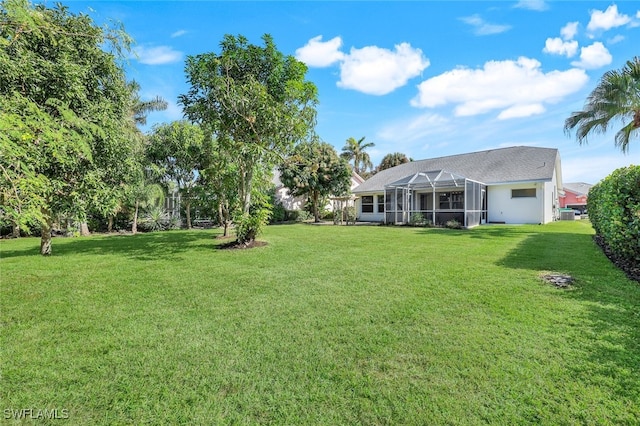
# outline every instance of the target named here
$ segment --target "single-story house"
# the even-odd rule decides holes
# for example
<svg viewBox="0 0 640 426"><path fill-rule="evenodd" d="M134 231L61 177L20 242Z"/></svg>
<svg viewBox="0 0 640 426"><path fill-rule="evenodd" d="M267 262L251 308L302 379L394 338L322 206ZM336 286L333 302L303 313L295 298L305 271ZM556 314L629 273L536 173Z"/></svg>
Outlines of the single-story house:
<svg viewBox="0 0 640 426"><path fill-rule="evenodd" d="M578 210L582 213L585 211L587 203L589 191L593 185L582 182L575 183L565 183L563 188L564 194L560 196L560 208L572 208Z"/></svg>
<svg viewBox="0 0 640 426"><path fill-rule="evenodd" d="M275 195L276 201L280 202L286 210L303 210L307 196L297 196L295 197L291 195L288 188L280 181L280 172L277 168L273 170L273 175L272 182L275 186L276 190ZM364 179L356 173L352 171L350 191L352 191L357 187L364 182ZM334 206L334 202L331 202L325 207L329 210L333 210Z"/></svg>
<svg viewBox="0 0 640 426"><path fill-rule="evenodd" d="M467 228L488 223L525 224L547 223L557 219L562 185L561 161L558 149L526 146L510 147L409 162L379 172L351 191L358 197L356 204L358 220L363 221L400 224L409 223L419 212L425 220L435 224L442 224L454 219Z"/></svg>

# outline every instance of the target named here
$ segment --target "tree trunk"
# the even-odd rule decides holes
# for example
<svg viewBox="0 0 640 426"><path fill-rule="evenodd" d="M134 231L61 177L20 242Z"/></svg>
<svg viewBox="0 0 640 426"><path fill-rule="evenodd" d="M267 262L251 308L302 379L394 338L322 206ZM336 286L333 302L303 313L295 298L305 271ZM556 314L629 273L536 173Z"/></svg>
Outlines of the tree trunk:
<svg viewBox="0 0 640 426"><path fill-rule="evenodd" d="M191 224L190 207L191 202L190 201L186 201L185 204L186 222L187 229L191 229L192 228Z"/></svg>
<svg viewBox="0 0 640 426"><path fill-rule="evenodd" d="M319 215L318 203L319 195L318 191L313 191L313 208L315 223L319 223L320 222Z"/></svg>
<svg viewBox="0 0 640 426"><path fill-rule="evenodd" d="M241 174L241 200L243 204L242 208L243 213L249 213L251 205L251 197L253 173L253 164L245 167Z"/></svg>
<svg viewBox="0 0 640 426"><path fill-rule="evenodd" d="M137 226L139 207L139 202L140 201L136 200L135 205L134 216L132 226L132 234L136 235L135 234L137 233Z"/></svg>
<svg viewBox="0 0 640 426"><path fill-rule="evenodd" d="M45 221L41 225L41 240L40 251L41 255L46 256L51 256L51 244L52 238L51 234L53 226L53 222L51 216L47 214L45 216Z"/></svg>
<svg viewBox="0 0 640 426"><path fill-rule="evenodd" d="M12 237L15 238L19 238L20 236L20 227L17 221L13 223L12 230Z"/></svg>
<svg viewBox="0 0 640 426"><path fill-rule="evenodd" d="M108 220L108 233L111 233L113 229L113 227L114 217L111 215L109 215Z"/></svg>
<svg viewBox="0 0 640 426"><path fill-rule="evenodd" d="M89 236L90 234L90 233L87 222L84 222L80 223L80 235L83 236Z"/></svg>

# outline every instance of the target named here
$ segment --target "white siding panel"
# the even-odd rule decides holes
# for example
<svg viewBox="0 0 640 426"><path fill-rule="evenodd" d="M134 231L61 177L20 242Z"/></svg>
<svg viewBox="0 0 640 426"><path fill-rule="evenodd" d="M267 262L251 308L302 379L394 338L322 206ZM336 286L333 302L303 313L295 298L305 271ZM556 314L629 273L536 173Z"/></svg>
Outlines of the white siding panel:
<svg viewBox="0 0 640 426"><path fill-rule="evenodd" d="M543 222L543 191L541 184L529 183L527 184L499 185L489 186L487 190L488 210L488 221L510 224L537 224ZM523 189L536 187L536 198L512 198L512 189Z"/></svg>

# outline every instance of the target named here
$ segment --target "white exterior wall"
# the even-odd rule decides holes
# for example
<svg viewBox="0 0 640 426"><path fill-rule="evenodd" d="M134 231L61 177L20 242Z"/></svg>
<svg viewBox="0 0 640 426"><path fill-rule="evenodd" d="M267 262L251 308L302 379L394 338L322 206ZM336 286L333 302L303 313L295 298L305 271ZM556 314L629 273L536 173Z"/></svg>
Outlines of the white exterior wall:
<svg viewBox="0 0 640 426"><path fill-rule="evenodd" d="M552 182L544 182L544 192L545 196L544 203L545 203L543 211L544 213L544 219L543 223L548 223L558 219L559 198L557 181L555 174Z"/></svg>
<svg viewBox="0 0 640 426"><path fill-rule="evenodd" d="M358 195L359 198L356 201L357 220L367 222L384 222L384 212L378 212L378 200L376 196L383 198L385 193L363 193ZM369 196L374 195L374 213L362 213L362 196Z"/></svg>
<svg viewBox="0 0 640 426"><path fill-rule="evenodd" d="M520 184L492 185L487 187L488 222L503 222L509 224L534 224L545 223L543 213L545 194L545 183L526 183ZM511 193L512 189L524 189L536 187L536 198L512 198Z"/></svg>
<svg viewBox="0 0 640 426"><path fill-rule="evenodd" d="M279 187L276 191L275 197L277 201L280 201L286 210L300 210L302 209L306 199L303 197L294 197L289 194L288 188L284 187Z"/></svg>

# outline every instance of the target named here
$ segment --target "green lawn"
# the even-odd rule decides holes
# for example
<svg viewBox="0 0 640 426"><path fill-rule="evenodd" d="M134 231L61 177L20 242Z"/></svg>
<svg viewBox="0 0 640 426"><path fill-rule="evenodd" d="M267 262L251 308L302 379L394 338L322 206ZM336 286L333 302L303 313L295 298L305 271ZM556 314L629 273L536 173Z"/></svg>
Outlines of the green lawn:
<svg viewBox="0 0 640 426"><path fill-rule="evenodd" d="M397 227L270 226L261 238L269 245L251 250L216 250L218 231L178 231L130 236L104 236L54 240L52 258L38 256L38 239L5 240L0 243L1 410L35 409L64 410L72 424L417 424L638 424L640 420L640 286L615 269L592 241L592 229L586 221L534 226L487 226L464 231ZM566 272L577 279L573 289L558 289L540 281L542 271Z"/></svg>

